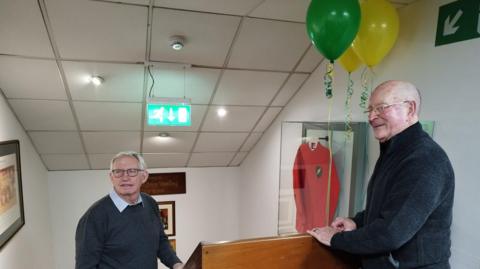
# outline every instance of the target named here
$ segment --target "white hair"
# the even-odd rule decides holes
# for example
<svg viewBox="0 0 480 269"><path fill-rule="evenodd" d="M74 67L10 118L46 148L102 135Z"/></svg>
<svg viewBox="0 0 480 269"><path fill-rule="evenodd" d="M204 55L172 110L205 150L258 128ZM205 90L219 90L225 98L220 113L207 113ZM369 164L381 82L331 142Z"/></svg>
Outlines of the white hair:
<svg viewBox="0 0 480 269"><path fill-rule="evenodd" d="M143 170L147 168L145 161L141 154L134 151L123 151L125 152L120 152L113 157L110 163L110 170L114 169L113 168L114 162L118 159L122 158L123 157L130 157L135 158L138 162L139 168Z"/></svg>

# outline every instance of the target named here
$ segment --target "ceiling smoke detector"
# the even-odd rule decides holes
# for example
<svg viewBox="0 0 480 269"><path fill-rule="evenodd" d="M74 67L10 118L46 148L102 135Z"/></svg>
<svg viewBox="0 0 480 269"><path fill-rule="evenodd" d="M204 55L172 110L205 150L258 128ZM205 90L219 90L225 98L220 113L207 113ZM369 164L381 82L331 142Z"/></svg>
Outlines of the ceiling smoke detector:
<svg viewBox="0 0 480 269"><path fill-rule="evenodd" d="M171 40L170 46L175 50L181 50L184 46L185 40L186 39L182 36L175 35L175 36L170 37L170 42Z"/></svg>

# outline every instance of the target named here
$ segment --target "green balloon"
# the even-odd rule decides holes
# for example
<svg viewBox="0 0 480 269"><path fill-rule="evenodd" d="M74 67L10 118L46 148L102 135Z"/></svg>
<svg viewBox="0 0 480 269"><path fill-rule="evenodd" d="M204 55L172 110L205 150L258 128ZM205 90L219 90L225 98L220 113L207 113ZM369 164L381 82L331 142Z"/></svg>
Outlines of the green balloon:
<svg viewBox="0 0 480 269"><path fill-rule="evenodd" d="M360 6L358 0L312 0L307 11L306 24L308 36L314 45L319 51L323 55L332 62L343 54L352 43L359 29L361 15Z"/></svg>

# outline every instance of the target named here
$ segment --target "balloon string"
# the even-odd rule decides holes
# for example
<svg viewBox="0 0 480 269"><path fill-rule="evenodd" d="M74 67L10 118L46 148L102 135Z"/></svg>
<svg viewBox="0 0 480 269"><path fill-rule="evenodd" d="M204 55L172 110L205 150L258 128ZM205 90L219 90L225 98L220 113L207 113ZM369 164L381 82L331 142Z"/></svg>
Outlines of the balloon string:
<svg viewBox="0 0 480 269"><path fill-rule="evenodd" d="M332 98L333 94L333 88L332 84L333 80L333 63L331 62L330 61L327 65L327 70L324 76L325 96L326 94L327 99L328 99Z"/></svg>
<svg viewBox="0 0 480 269"><path fill-rule="evenodd" d="M330 206L331 186L332 166L333 160L333 156L332 154L333 150L332 146L333 136L333 132L330 125L331 121L331 115L332 107L333 103L331 98L328 101L328 112L327 127L327 131L329 155L328 179L327 184L327 191L326 196L325 211L326 221L325 226L326 226L330 225L331 221L333 221L330 217Z"/></svg>
<svg viewBox="0 0 480 269"><path fill-rule="evenodd" d="M354 83L351 77L351 73L348 73L348 85L346 91L345 112L345 119L346 139L350 139L350 138L352 134L352 128L350 122L351 124L352 118L352 112L351 103L353 92L353 87Z"/></svg>
<svg viewBox="0 0 480 269"><path fill-rule="evenodd" d="M365 67L361 75L361 85L362 91L360 99L360 107L366 109L370 93L372 88L373 82L373 73L367 71L371 70L366 67Z"/></svg>

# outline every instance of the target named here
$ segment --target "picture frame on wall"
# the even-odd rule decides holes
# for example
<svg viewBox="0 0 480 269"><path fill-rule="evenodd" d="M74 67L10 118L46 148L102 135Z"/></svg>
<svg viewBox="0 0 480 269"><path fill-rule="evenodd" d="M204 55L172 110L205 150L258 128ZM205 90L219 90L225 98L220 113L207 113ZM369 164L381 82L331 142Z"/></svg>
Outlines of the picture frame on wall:
<svg viewBox="0 0 480 269"><path fill-rule="evenodd" d="M169 239L170 245L171 245L173 250L176 251L176 239Z"/></svg>
<svg viewBox="0 0 480 269"><path fill-rule="evenodd" d="M175 201L159 201L161 202L157 202L160 213L160 217L164 225L164 231L167 236L175 236Z"/></svg>
<svg viewBox="0 0 480 269"><path fill-rule="evenodd" d="M25 223L22 188L20 157L20 145L18 140L11 140L9 141L0 142L0 249L16 234Z"/></svg>

